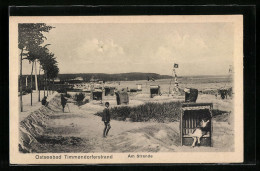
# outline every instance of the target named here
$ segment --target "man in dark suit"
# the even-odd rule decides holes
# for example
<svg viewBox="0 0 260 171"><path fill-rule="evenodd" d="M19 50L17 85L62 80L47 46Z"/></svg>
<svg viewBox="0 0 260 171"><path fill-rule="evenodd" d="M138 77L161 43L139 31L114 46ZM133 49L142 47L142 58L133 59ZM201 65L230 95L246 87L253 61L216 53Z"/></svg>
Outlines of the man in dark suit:
<svg viewBox="0 0 260 171"><path fill-rule="evenodd" d="M61 100L62 110L64 113L64 109L67 103L67 99L65 98L63 94L61 94Z"/></svg>

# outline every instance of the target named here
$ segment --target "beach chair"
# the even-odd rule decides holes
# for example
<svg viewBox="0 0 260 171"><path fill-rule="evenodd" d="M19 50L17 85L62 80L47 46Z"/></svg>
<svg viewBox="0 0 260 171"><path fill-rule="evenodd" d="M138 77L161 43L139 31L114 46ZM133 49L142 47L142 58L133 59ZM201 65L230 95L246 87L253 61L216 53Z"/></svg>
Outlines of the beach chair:
<svg viewBox="0 0 260 171"><path fill-rule="evenodd" d="M196 89L190 88L186 89L188 88L184 89L185 93L185 102L196 102L198 95L198 90Z"/></svg>
<svg viewBox="0 0 260 171"><path fill-rule="evenodd" d="M181 110L180 125L180 132L181 146L186 145L184 146L189 146L193 143L193 139L191 135L196 128L202 120L202 119L207 118L209 121L207 132L206 134L202 136L201 141L201 146L212 146L212 133L213 129L212 118L212 112L213 104L211 103L183 103L182 106Z"/></svg>
<svg viewBox="0 0 260 171"><path fill-rule="evenodd" d="M155 96L161 95L160 90L160 86L158 85L150 85L150 98L153 98Z"/></svg>
<svg viewBox="0 0 260 171"><path fill-rule="evenodd" d="M137 91L142 91L142 84L137 84Z"/></svg>
<svg viewBox="0 0 260 171"><path fill-rule="evenodd" d="M110 93L110 87L104 87L105 91L105 96L108 96Z"/></svg>
<svg viewBox="0 0 260 171"><path fill-rule="evenodd" d="M115 92L116 96L117 105L125 104L129 104L129 96L126 90L127 89Z"/></svg>
<svg viewBox="0 0 260 171"><path fill-rule="evenodd" d="M102 95L103 93L101 89L96 89L92 92L92 96L93 100L101 100L102 102Z"/></svg>

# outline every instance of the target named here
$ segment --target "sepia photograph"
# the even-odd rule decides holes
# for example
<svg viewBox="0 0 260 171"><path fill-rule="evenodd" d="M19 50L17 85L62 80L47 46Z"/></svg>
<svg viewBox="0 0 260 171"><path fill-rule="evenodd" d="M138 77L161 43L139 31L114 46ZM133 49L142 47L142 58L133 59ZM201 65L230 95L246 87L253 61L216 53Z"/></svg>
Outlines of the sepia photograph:
<svg viewBox="0 0 260 171"><path fill-rule="evenodd" d="M10 55L9 59L10 67L10 163L15 164L66 164L117 163L210 163L243 162L243 15L218 15L180 16L89 16L67 17L10 17Z"/></svg>

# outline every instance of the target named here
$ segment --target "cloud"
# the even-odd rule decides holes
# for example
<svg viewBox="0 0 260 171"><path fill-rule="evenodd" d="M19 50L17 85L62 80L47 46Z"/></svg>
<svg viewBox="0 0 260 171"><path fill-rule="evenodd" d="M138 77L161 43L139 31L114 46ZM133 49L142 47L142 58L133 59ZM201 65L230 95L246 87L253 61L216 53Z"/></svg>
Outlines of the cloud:
<svg viewBox="0 0 260 171"><path fill-rule="evenodd" d="M157 51L155 55L155 58L157 58L156 62L157 60L161 60L163 62L172 62L170 63L174 62L173 54L172 50L168 47L164 46L160 46Z"/></svg>
<svg viewBox="0 0 260 171"><path fill-rule="evenodd" d="M80 62L87 63L112 63L110 62L117 63L121 63L125 61L124 54L125 56L124 50L123 48L110 39L103 40L99 40L95 38L93 39L86 39L82 44L82 45L75 49L75 53Z"/></svg>
<svg viewBox="0 0 260 171"><path fill-rule="evenodd" d="M202 54L209 50L204 40L199 36L198 35L182 34L175 32L174 34L168 35L165 39L164 43L160 46L158 48L156 52L155 53L155 57L163 61L164 62L174 62L180 60L185 60L189 61L193 59L195 57L203 56Z"/></svg>
<svg viewBox="0 0 260 171"><path fill-rule="evenodd" d="M173 24L85 24L60 24L54 26L57 27L49 32L47 42L51 44L50 49L57 57L61 73L96 72L116 73L127 72L155 72L163 74L171 74L172 64L175 62L179 64L178 74L202 74L210 72L214 75L214 72L225 73L223 70L223 64L229 64L233 62L233 41L234 27L230 24L226 23L188 24L177 23ZM31 66L26 66L23 71L28 70L29 74Z"/></svg>

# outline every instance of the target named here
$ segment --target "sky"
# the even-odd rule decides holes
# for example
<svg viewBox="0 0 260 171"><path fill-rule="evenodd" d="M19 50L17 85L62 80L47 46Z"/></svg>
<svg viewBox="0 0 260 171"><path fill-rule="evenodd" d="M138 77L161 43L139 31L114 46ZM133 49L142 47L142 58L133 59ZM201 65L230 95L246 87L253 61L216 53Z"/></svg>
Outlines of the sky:
<svg viewBox="0 0 260 171"><path fill-rule="evenodd" d="M174 62L180 65L177 71L177 75L224 75L228 74L229 65L233 65L234 35L234 27L232 23L141 23L117 24L97 23L93 24L89 23L81 23L77 24L51 24L54 28L44 35L48 38L45 42L51 44L48 49L55 54L60 69L60 73L115 73L138 72L149 72L167 75L171 75ZM23 74L30 74L31 68L27 61L23 61Z"/></svg>

